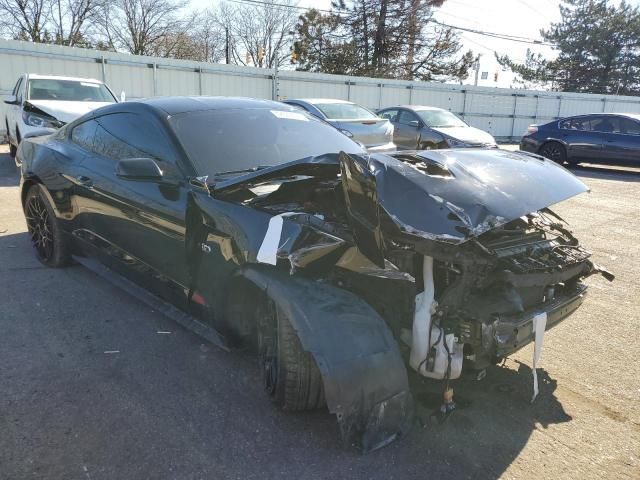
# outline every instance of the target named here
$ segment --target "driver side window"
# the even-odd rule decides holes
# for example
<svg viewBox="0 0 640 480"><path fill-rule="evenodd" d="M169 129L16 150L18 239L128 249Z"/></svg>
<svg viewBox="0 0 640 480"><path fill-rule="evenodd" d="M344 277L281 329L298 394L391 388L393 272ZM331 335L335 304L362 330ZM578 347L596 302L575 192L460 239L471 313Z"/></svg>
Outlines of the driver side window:
<svg viewBox="0 0 640 480"><path fill-rule="evenodd" d="M418 118L412 113L408 111L404 110L402 110L399 115L398 122L398 123L406 125L410 125L412 121L413 122L418 121Z"/></svg>
<svg viewBox="0 0 640 480"><path fill-rule="evenodd" d="M397 122L398 110L387 110L385 111L380 113L379 115L383 118L387 119L392 122Z"/></svg>

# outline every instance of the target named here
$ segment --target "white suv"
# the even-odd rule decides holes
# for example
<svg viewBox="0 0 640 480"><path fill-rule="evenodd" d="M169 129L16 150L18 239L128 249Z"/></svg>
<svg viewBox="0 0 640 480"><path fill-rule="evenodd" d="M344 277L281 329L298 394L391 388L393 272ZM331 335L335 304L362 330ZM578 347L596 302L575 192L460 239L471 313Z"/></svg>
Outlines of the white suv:
<svg viewBox="0 0 640 480"><path fill-rule="evenodd" d="M104 83L94 79L90 79L30 74L22 74L18 80L11 94L6 97L4 101L8 106L5 120L11 155L14 156L21 139L32 134L43 134L50 133L90 111L105 105L117 102L116 97Z"/></svg>

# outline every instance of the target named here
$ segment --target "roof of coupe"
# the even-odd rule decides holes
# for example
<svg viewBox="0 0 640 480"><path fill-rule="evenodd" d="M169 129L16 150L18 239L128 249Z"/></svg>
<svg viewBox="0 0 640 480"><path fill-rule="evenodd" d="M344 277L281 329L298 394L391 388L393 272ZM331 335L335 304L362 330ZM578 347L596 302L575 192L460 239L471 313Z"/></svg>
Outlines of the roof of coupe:
<svg viewBox="0 0 640 480"><path fill-rule="evenodd" d="M238 109L267 108L279 110L285 110L300 111L292 107L277 101L255 99L244 97L195 97L178 96L174 97L159 97L146 99L136 100L136 102L143 103L164 111L169 115L173 115L190 111L202 111L220 109Z"/></svg>

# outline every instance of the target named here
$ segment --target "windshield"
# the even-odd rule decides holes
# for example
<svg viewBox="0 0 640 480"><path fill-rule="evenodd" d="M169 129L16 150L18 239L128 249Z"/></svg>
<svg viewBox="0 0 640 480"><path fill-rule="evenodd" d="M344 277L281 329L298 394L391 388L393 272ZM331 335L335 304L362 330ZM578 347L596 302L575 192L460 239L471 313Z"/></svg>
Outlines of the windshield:
<svg viewBox="0 0 640 480"><path fill-rule="evenodd" d="M468 125L451 112L443 110L418 110L416 112L427 126L432 127L464 127Z"/></svg>
<svg viewBox="0 0 640 480"><path fill-rule="evenodd" d="M28 96L29 100L47 100L70 101L103 102L115 103L115 99L109 91L104 85L99 83L70 80L46 79L34 79L29 81L28 90Z"/></svg>
<svg viewBox="0 0 640 480"><path fill-rule="evenodd" d="M254 108L252 109L225 109L189 112L173 116L170 121L177 136L199 175L213 175L218 173L247 170L261 166L273 166L308 157L331 153L366 153L363 148L331 126L306 113L292 109L283 110L266 108Z"/></svg>
<svg viewBox="0 0 640 480"><path fill-rule="evenodd" d="M378 119L379 117L365 108L353 103L316 103L312 104L321 111L328 119L337 120L366 119Z"/></svg>

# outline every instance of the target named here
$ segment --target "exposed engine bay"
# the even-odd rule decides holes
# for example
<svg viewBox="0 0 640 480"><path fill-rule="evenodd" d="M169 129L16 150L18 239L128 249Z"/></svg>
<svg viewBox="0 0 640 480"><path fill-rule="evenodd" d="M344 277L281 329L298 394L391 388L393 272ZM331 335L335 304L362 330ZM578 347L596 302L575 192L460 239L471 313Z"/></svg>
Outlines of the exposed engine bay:
<svg viewBox="0 0 640 480"><path fill-rule="evenodd" d="M227 258L239 265L252 263L272 265L294 277L310 278L352 293L374 308L389 328L406 365L426 378L453 380L466 368L483 369L531 342L534 336L533 316L545 312L547 330L576 310L585 299L586 287L581 281L597 272L612 280L613 276L590 260L590 255L566 227L566 223L547 207L586 190L586 186L562 168L540 157L494 150L469 153L451 150L447 152L398 153L388 156L329 156L306 159L275 168L260 169L229 179L222 177L205 179L213 197L267 213L271 216L258 248L227 247ZM368 431L368 420L360 420L359 431Z"/></svg>

